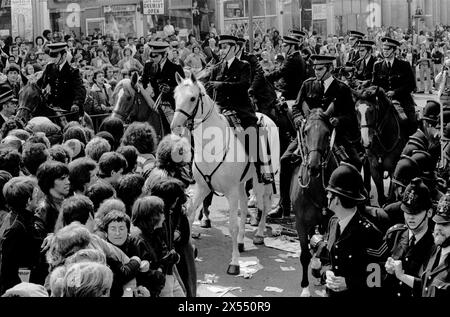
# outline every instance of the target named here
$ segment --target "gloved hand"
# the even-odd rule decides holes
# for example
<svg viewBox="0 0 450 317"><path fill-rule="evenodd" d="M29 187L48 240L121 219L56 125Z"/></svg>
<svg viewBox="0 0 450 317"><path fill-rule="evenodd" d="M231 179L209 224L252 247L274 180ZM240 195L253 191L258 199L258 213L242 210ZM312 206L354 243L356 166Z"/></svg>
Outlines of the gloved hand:
<svg viewBox="0 0 450 317"><path fill-rule="evenodd" d="M299 118L295 118L294 121L295 126L296 130L297 130L301 129L302 123L303 121L301 117L297 117Z"/></svg>
<svg viewBox="0 0 450 317"><path fill-rule="evenodd" d="M159 84L159 89L161 93L169 93L170 91L170 87L166 84L161 84L160 86Z"/></svg>
<svg viewBox="0 0 450 317"><path fill-rule="evenodd" d="M214 81L210 81L206 83L205 86L206 89L217 89L219 86L220 82Z"/></svg>
<svg viewBox="0 0 450 317"><path fill-rule="evenodd" d="M335 127L337 127L339 124L339 119L335 117L331 117L333 118L330 118L330 124Z"/></svg>
<svg viewBox="0 0 450 317"><path fill-rule="evenodd" d="M77 105L73 105L71 108L71 112L79 112L79 107Z"/></svg>
<svg viewBox="0 0 450 317"><path fill-rule="evenodd" d="M173 249L171 251L166 254L167 255L163 257L160 262L165 266L177 264L179 262L180 258L179 254Z"/></svg>

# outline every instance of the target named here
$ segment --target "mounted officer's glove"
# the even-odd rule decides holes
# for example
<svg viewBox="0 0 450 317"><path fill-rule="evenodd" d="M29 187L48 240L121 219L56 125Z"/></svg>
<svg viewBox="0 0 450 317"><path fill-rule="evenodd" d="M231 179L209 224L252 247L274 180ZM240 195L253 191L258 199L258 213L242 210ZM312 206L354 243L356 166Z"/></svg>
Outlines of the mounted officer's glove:
<svg viewBox="0 0 450 317"><path fill-rule="evenodd" d="M73 105L71 108L71 112L79 112L79 107L77 105Z"/></svg>
<svg viewBox="0 0 450 317"><path fill-rule="evenodd" d="M303 121L302 117L298 117L294 119L294 123L296 130L300 130L302 126L303 122Z"/></svg>
<svg viewBox="0 0 450 317"><path fill-rule="evenodd" d="M210 89L210 88L213 89L217 89L219 86L220 82L216 81L210 81L205 84L205 88Z"/></svg>
<svg viewBox="0 0 450 317"><path fill-rule="evenodd" d="M335 117L331 117L333 118L330 118L330 124L335 127L337 127L339 124L339 119Z"/></svg>
<svg viewBox="0 0 450 317"><path fill-rule="evenodd" d="M166 84L161 84L160 86L159 84L159 89L161 93L169 93L170 91L170 87Z"/></svg>

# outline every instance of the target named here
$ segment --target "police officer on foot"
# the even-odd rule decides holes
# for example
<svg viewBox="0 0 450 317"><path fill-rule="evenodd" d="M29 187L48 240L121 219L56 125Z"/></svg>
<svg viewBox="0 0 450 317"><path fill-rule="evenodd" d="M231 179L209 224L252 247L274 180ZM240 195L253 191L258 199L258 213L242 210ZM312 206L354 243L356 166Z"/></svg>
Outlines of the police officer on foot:
<svg viewBox="0 0 450 317"><path fill-rule="evenodd" d="M420 280L408 274L404 268L405 264L402 260L391 261L397 279L411 287L414 293L419 293L423 297L448 297L450 294L450 193L447 192L439 202L436 215L432 219L435 224L433 235L434 237L434 245L428 262L424 267Z"/></svg>
<svg viewBox="0 0 450 317"><path fill-rule="evenodd" d="M84 105L86 97L86 91L79 69L74 68L67 62L68 57L67 43L57 43L46 45L49 49L49 55L54 61L46 66L42 78L38 81L38 85L44 89L47 89L48 95L48 104L61 109L71 115L66 116L67 121L78 121L84 114Z"/></svg>
<svg viewBox="0 0 450 317"><path fill-rule="evenodd" d="M382 51L383 61L376 62L374 66L373 73L372 84L381 87L386 91L386 95L393 101L395 106L396 102L400 102L400 107L396 107L401 119L402 117L406 122L406 127L409 136L417 130L417 121L415 109L415 105L412 94L416 86L416 82L411 65L406 61L396 58L396 51L400 45L399 41L386 37L381 39L383 44Z"/></svg>
<svg viewBox="0 0 450 317"><path fill-rule="evenodd" d="M401 203L401 210L403 211L405 222L392 227L387 231L385 239L389 249L390 256L385 265L388 275L383 286L388 293L392 296L399 297L409 297L414 296L419 297L421 293L414 293L412 288L397 279L394 270L392 263L396 260L401 260L403 264L403 268L406 274L413 276L419 279L420 273L420 269L428 262L434 243L432 226L428 223L432 215L432 204L429 190L420 178L415 178L408 186L405 191Z"/></svg>
<svg viewBox="0 0 450 317"><path fill-rule="evenodd" d="M315 277L321 277L322 281L326 286L329 296L346 296L350 297L369 296L373 294L377 294L381 286L381 276L374 276L373 280L369 278L369 274L381 275L380 267L387 259L387 246L383 239L383 234L358 211L358 205L363 203L367 200L362 191L364 187L362 178L356 167L344 162L332 173L327 189L328 209L335 214L330 220L325 240L326 246L318 256L320 260L316 259L317 264L321 265L321 270L314 270Z"/></svg>

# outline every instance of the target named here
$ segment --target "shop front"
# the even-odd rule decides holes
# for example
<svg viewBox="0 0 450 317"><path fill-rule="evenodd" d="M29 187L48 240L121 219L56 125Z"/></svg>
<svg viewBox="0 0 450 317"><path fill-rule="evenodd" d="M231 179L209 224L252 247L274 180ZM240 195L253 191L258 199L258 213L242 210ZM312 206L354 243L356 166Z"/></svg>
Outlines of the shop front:
<svg viewBox="0 0 450 317"><path fill-rule="evenodd" d="M12 21L11 16L11 0L0 0L0 37L10 36L11 34Z"/></svg>

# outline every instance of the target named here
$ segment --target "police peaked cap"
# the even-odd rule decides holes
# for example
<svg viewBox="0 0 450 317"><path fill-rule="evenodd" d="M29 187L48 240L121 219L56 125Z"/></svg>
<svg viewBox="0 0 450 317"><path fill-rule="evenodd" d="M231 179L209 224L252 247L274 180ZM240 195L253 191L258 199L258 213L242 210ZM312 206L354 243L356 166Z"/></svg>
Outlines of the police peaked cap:
<svg viewBox="0 0 450 317"><path fill-rule="evenodd" d="M151 53L165 53L169 47L169 44L166 42L159 42L153 41L149 43L149 45L151 49Z"/></svg>
<svg viewBox="0 0 450 317"><path fill-rule="evenodd" d="M51 55L52 53L54 54L65 51L68 46L67 43L63 42L59 42L61 43L48 44L47 47L48 47L50 51L49 52Z"/></svg>
<svg viewBox="0 0 450 317"><path fill-rule="evenodd" d="M7 74L11 71L15 71L20 74L20 67L16 64L15 63L11 63L5 70L4 73Z"/></svg>
<svg viewBox="0 0 450 317"><path fill-rule="evenodd" d="M293 36L299 39L301 39L307 37L307 33L306 32L292 29L290 31L289 29L289 34L290 32L292 37Z"/></svg>
<svg viewBox="0 0 450 317"><path fill-rule="evenodd" d="M350 38L355 38L360 39L364 38L365 34L361 32L357 31L349 31L349 34Z"/></svg>
<svg viewBox="0 0 450 317"><path fill-rule="evenodd" d="M313 62L313 65L323 65L332 64L336 57L329 55L318 55L314 54L316 55L311 55L310 58Z"/></svg>
<svg viewBox="0 0 450 317"><path fill-rule="evenodd" d="M375 46L375 42L370 40L364 40L360 39L362 40L358 40L357 45L359 47L364 47L373 48L371 47Z"/></svg>
<svg viewBox="0 0 450 317"><path fill-rule="evenodd" d="M223 44L236 45L238 40L235 36L229 35L220 35L219 38L219 45Z"/></svg>
<svg viewBox="0 0 450 317"><path fill-rule="evenodd" d="M439 224L448 223L450 222L450 192L447 192L446 194L441 197L438 203L436 213L432 219L435 223Z"/></svg>
<svg viewBox="0 0 450 317"><path fill-rule="evenodd" d="M1 105L9 101L17 101L17 99L15 97L14 93L9 87L5 86L0 86L0 105Z"/></svg>
<svg viewBox="0 0 450 317"><path fill-rule="evenodd" d="M423 182L421 178L414 178L411 182L407 187L403 195L401 204L400 209L404 212L410 214L418 214L422 212L431 208L432 206L431 194L427 186Z"/></svg>
<svg viewBox="0 0 450 317"><path fill-rule="evenodd" d="M398 47L400 46L400 42L398 42L398 41L388 37L383 37L381 40L383 44L391 47Z"/></svg>
<svg viewBox="0 0 450 317"><path fill-rule="evenodd" d="M290 45L298 45L300 44L300 40L297 38L293 36L283 36L283 42Z"/></svg>
<svg viewBox="0 0 450 317"><path fill-rule="evenodd" d="M243 38L238 38L237 37L236 42L239 46L243 46L246 42L247 41Z"/></svg>

